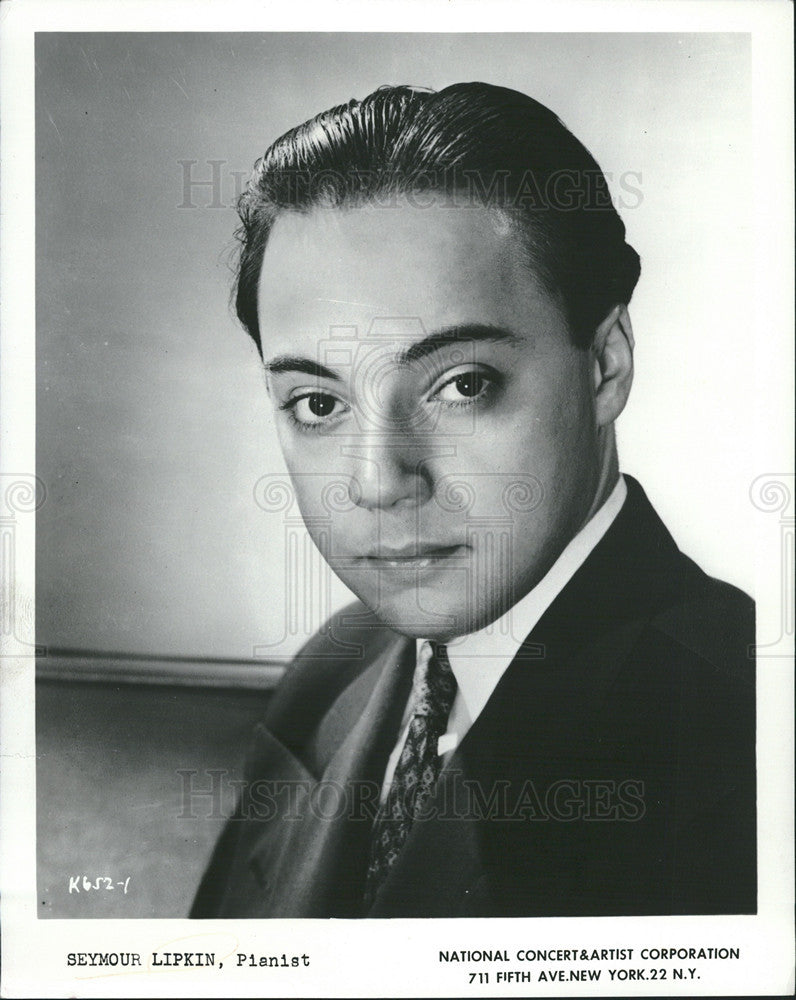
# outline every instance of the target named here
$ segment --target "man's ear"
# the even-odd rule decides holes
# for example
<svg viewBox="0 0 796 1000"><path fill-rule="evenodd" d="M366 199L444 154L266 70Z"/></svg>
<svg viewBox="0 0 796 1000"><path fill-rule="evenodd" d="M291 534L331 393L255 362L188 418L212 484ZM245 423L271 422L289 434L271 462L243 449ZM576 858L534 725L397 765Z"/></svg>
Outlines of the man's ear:
<svg viewBox="0 0 796 1000"><path fill-rule="evenodd" d="M633 381L633 358L634 340L631 322L626 305L615 305L597 328L591 349L593 354L596 419L599 426L606 426L616 420L625 407Z"/></svg>

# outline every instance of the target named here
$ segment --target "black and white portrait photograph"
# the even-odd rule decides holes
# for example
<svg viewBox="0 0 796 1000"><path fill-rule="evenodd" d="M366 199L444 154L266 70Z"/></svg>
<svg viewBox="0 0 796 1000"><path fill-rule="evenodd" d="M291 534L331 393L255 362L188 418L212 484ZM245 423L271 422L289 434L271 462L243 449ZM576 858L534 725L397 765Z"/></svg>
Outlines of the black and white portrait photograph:
<svg viewBox="0 0 796 1000"><path fill-rule="evenodd" d="M291 12L131 5L33 5L26 20L11 0L4 46L25 84L12 98L3 72L3 458L4 946L8 996L255 996L756 995L786 991L792 978L792 649L793 645L792 280L791 9L784 3L629 5L574 3L553 7L427 5L329 9L299 24Z"/></svg>

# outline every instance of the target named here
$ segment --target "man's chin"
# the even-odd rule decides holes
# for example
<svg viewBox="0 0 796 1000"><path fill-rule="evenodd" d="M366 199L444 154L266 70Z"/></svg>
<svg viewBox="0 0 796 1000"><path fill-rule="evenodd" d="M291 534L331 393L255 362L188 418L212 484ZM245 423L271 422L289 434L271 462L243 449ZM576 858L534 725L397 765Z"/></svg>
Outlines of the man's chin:
<svg viewBox="0 0 796 1000"><path fill-rule="evenodd" d="M500 612L468 607L466 602L451 600L454 595L445 595L447 599L441 599L439 594L427 595L420 591L398 598L394 595L354 592L381 622L396 632L409 637L444 642L481 629L499 617Z"/></svg>

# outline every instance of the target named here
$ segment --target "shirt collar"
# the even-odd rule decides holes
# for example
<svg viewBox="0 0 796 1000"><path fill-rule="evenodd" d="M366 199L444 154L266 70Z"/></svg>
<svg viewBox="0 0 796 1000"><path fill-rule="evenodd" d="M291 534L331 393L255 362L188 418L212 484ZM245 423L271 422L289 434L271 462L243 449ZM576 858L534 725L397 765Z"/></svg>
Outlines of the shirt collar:
<svg viewBox="0 0 796 1000"><path fill-rule="evenodd" d="M548 572L536 586L501 617L480 631L451 640L446 646L449 660L470 720L475 720L522 644L547 609L595 548L617 516L626 498L627 490L625 479L621 475L607 500L564 549Z"/></svg>

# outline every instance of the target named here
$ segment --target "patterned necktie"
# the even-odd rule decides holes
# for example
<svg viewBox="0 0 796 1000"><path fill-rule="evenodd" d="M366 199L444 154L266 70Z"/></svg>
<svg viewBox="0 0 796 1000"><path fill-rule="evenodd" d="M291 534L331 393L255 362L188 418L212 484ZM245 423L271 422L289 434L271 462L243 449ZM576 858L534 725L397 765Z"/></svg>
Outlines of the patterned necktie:
<svg viewBox="0 0 796 1000"><path fill-rule="evenodd" d="M456 690L456 681L449 663L445 646L425 641L421 646L413 681L412 714L405 741L387 796L376 817L371 840L371 852L366 885L365 901L368 906L396 860L417 815L421 813L430 796L442 764L437 749L438 738L446 732L448 718Z"/></svg>

